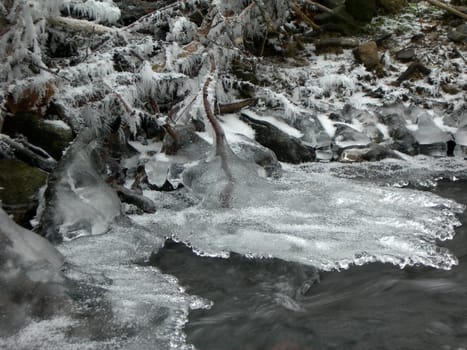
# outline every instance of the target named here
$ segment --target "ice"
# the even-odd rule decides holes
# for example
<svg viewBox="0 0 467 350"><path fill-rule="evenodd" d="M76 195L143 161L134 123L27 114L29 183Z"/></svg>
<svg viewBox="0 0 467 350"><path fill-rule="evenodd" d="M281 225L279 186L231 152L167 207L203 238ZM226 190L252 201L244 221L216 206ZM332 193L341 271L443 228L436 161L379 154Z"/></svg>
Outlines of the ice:
<svg viewBox="0 0 467 350"><path fill-rule="evenodd" d="M87 132L93 133L89 130L82 132L81 139L74 143L65 156L49 181L46 196L46 208L41 218L41 228L48 238L56 240L71 239L84 235L105 233L112 221L120 214L120 200L115 192L103 179L102 159L99 159L99 143L95 141L85 142Z"/></svg>
<svg viewBox="0 0 467 350"><path fill-rule="evenodd" d="M64 280L61 271L64 260L63 256L46 240L36 234L17 225L0 207L0 308L1 312L0 323L0 337L10 334L28 323L33 318L53 313L60 308L65 300L63 284Z"/></svg>
<svg viewBox="0 0 467 350"><path fill-rule="evenodd" d="M32 232L25 229L18 225L6 214L4 210L0 208L0 224L1 222L0 233L3 241L5 239L10 243L4 242L6 249L12 252L19 257L23 264L27 264L33 266L41 262L54 267L57 271L62 266L64 259L58 251L46 240L42 237Z"/></svg>
<svg viewBox="0 0 467 350"><path fill-rule="evenodd" d="M106 235L88 236L63 243L57 247L67 259L66 277L78 285L71 294L78 294L81 302L73 311L78 317L60 315L49 319L32 322L18 332L0 339L0 349L33 349L37 348L54 350L63 349L136 349L140 350L153 349L193 349L187 343L182 329L187 320L188 310L211 306L208 302L197 297L187 295L173 277L165 275L155 268L134 263L146 259L163 244L164 240L162 236L129 222L120 222L113 225Z"/></svg>
<svg viewBox="0 0 467 350"><path fill-rule="evenodd" d="M325 270L345 268L352 264L361 264L377 261L392 263L401 267L418 264L449 270L458 260L446 250L436 246L436 239L451 239L454 234L454 226L459 224L454 214L463 210L461 205L430 193L405 189L389 188L332 176L328 173L323 174L306 172L306 168L288 166L282 180L264 180L253 176L253 171L248 164L236 160L231 163L233 178L233 187L228 208L222 206L219 197L229 182L222 174L220 159L214 158L189 171L184 180L185 185L200 197L200 205L179 211L161 209L157 215L140 218L140 223L147 225L159 225L165 233L205 254L223 256L230 252L259 257L273 257L309 265Z"/></svg>
<svg viewBox="0 0 467 350"><path fill-rule="evenodd" d="M449 137L447 133L443 131L438 127L430 116L426 115L422 115L418 117L417 124L417 129L413 133L416 139L419 144L425 144L444 143L448 141Z"/></svg>

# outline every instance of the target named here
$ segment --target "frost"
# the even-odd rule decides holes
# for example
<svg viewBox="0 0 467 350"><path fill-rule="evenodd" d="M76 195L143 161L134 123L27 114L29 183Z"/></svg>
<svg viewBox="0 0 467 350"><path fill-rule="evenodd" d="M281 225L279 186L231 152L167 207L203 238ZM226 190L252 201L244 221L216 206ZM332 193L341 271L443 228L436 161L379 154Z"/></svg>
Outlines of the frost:
<svg viewBox="0 0 467 350"><path fill-rule="evenodd" d="M117 22L120 17L121 13L119 8L114 4L112 0L64 0L61 7L66 9L70 12L75 13L80 16L90 17L100 23L104 22L113 23Z"/></svg>

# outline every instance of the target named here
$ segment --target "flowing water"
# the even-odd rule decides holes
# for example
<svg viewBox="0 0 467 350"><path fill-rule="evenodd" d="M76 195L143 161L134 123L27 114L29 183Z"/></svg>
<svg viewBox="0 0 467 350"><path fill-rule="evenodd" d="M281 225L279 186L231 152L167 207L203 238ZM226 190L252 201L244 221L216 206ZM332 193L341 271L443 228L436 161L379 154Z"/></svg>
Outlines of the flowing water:
<svg viewBox="0 0 467 350"><path fill-rule="evenodd" d="M459 215L463 225L457 231L454 240L440 243L458 257L459 264L448 271L419 266L401 268L388 264L376 263L352 267L348 270L317 273L313 268L276 259L250 259L237 255L222 259L197 256L181 244L171 242L150 260L164 272L176 276L180 284L186 287L188 293L198 295L213 301L213 306L209 309L191 311L186 329L187 341L200 349L270 349L274 350L297 349L467 349L467 213ZM467 181L442 181L433 191L438 195L467 204Z"/></svg>

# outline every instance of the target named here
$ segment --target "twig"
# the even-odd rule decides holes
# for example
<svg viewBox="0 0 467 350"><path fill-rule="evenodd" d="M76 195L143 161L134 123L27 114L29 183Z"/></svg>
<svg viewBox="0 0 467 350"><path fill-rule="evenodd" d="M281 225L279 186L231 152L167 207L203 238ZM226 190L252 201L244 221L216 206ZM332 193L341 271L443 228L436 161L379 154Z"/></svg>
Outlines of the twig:
<svg viewBox="0 0 467 350"><path fill-rule="evenodd" d="M442 2L437 0L426 0L426 1L435 6L443 9L451 13L464 19L465 20L467 20L467 14L464 13L458 10L453 7Z"/></svg>
<svg viewBox="0 0 467 350"><path fill-rule="evenodd" d="M72 80L63 76L60 76L58 73L58 71L54 71L51 69L47 67L41 66L33 62L31 62L33 66L37 67L37 68L48 72L58 77L59 78L63 79L69 82L72 82Z"/></svg>

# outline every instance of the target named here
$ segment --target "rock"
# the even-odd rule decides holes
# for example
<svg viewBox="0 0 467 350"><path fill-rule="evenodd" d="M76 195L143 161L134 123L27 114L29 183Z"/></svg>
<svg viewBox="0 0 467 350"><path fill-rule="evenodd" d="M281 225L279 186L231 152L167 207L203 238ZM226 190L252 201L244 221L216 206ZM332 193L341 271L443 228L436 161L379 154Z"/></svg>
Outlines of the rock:
<svg viewBox="0 0 467 350"><path fill-rule="evenodd" d="M284 132L267 122L255 119L244 113L242 113L240 119L250 125L255 131L255 139L262 145L272 150L276 155L278 160L281 161L296 164L306 162L314 161L316 158L315 150L311 147L304 144L299 139Z"/></svg>
<svg viewBox="0 0 467 350"><path fill-rule="evenodd" d="M397 59L402 62L408 62L413 60L416 59L416 56L414 48L406 48L401 50L396 53L396 59Z"/></svg>
<svg viewBox="0 0 467 350"><path fill-rule="evenodd" d="M453 41L458 43L467 42L467 24L465 23L464 23L449 31L447 35L449 39Z"/></svg>
<svg viewBox="0 0 467 350"><path fill-rule="evenodd" d="M378 161L390 157L395 158L399 158L393 151L381 145L372 144L370 147L360 148L351 148L343 150L339 158L339 161L344 162L353 162L374 161Z"/></svg>
<svg viewBox="0 0 467 350"><path fill-rule="evenodd" d="M356 49L355 54L358 60L363 63L368 70L372 70L378 68L380 65L380 60L378 52L378 48L376 42L370 41L362 44Z"/></svg>
<svg viewBox="0 0 467 350"><path fill-rule="evenodd" d="M249 162L253 162L262 167L265 172L265 176L270 177L280 177L282 173L282 168L274 152L268 148L263 146L254 140L252 140L242 135L241 140L229 144L233 152L240 158Z"/></svg>
<svg viewBox="0 0 467 350"><path fill-rule="evenodd" d="M407 0L377 0L377 5L380 13L383 14L394 14L398 13L404 9L408 4Z"/></svg>
<svg viewBox="0 0 467 350"><path fill-rule="evenodd" d="M0 161L0 200L8 214L11 214L16 222L24 227L31 227L29 221L34 217L38 203L38 192L41 187L45 185L47 177L46 173L36 168L30 166L20 161L4 159Z"/></svg>
<svg viewBox="0 0 467 350"><path fill-rule="evenodd" d="M354 18L358 21L364 22L368 22L377 15L378 5L377 7L378 0L345 0L345 8L348 13Z"/></svg>
<svg viewBox="0 0 467 350"><path fill-rule="evenodd" d="M382 115L379 118L382 123L388 126L389 135L393 139L393 143L391 146L391 148L396 150L410 155L414 155L418 154L419 150L419 146L415 138L409 130L407 129L405 119L398 114L392 113L394 114Z"/></svg>
<svg viewBox="0 0 467 350"><path fill-rule="evenodd" d="M186 126L178 125L172 128L176 138L168 134L165 135L161 151L169 155L175 155L185 157L191 160L200 159L208 152L211 150L211 145L199 136L191 126Z"/></svg>
<svg viewBox="0 0 467 350"><path fill-rule="evenodd" d="M428 68L421 63L419 62L414 62L409 65L409 66L398 78L396 81L397 84L399 84L406 80L411 78L415 73L420 73L424 75L428 75L431 73L431 69Z"/></svg>
<svg viewBox="0 0 467 350"><path fill-rule="evenodd" d="M73 138L73 134L71 128L67 126L64 122L48 120L43 119L39 114L24 112L22 113L16 113L15 115L6 117L4 123L3 132L8 135L14 137L19 134L23 135L27 138L29 142L36 146L41 148L57 160L61 158L63 152L69 145Z"/></svg>

